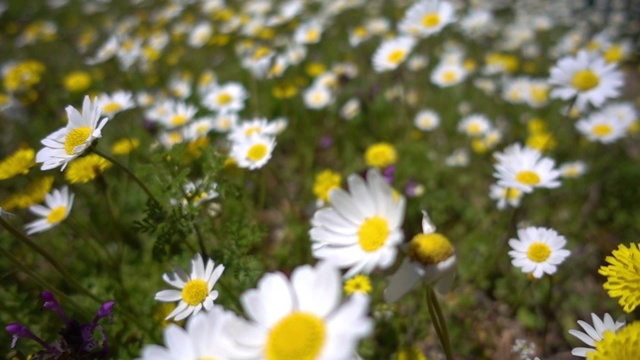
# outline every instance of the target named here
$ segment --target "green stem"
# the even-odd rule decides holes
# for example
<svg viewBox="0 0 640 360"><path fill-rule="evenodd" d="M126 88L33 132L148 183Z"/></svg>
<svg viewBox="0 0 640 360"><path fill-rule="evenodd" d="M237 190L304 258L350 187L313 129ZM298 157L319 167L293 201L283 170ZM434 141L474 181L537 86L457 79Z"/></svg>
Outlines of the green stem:
<svg viewBox="0 0 640 360"><path fill-rule="evenodd" d="M427 307L435 330L437 334L438 338L441 342L442 343L443 336L440 324L431 300L429 292L431 287L427 287L426 300L427 298Z"/></svg>
<svg viewBox="0 0 640 360"><path fill-rule="evenodd" d="M48 290L53 292L62 300L70 304L81 312L87 317L90 318L92 315L87 312L73 300L61 291L45 280L36 273L32 271L26 266L22 263L8 251L2 247L0 247L0 253L11 261L16 268L17 268L30 278L39 286L44 290Z"/></svg>
<svg viewBox="0 0 640 360"><path fill-rule="evenodd" d="M92 152L101 157L114 164L124 171L130 177L137 183L148 196L154 202L159 205L161 204L155 196L151 192L147 187L132 171L122 164L120 163L110 156L103 153L95 148L92 148Z"/></svg>
<svg viewBox="0 0 640 360"><path fill-rule="evenodd" d="M442 333L440 339L442 345L445 352L446 360L453 360L452 349L447 326L436 295L432 288L428 286L428 302L432 304L432 305L437 317L441 332Z"/></svg>
<svg viewBox="0 0 640 360"><path fill-rule="evenodd" d="M552 309L551 305L553 286L553 276L549 275L548 277L549 281L549 287L546 299L545 300L543 311L544 321L544 325L542 341L541 347L543 354L546 350L546 341L548 330L550 320L551 316Z"/></svg>
<svg viewBox="0 0 640 360"><path fill-rule="evenodd" d="M82 293L97 302L101 304L105 302L86 289L79 283L43 248L41 246L34 242L25 235L16 229L0 216L0 225L3 227L17 239L30 247L46 259L69 283L75 287Z"/></svg>

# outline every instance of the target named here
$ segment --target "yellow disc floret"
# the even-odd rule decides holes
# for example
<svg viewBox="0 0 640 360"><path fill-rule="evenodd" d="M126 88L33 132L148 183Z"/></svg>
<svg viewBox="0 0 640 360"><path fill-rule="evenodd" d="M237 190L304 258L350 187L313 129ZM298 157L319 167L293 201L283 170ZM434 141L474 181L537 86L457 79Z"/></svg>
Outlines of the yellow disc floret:
<svg viewBox="0 0 640 360"><path fill-rule="evenodd" d="M247 153L247 158L248 158L252 161L256 162L262 159L266 156L268 152L268 148L267 145L259 143L252 146L250 148Z"/></svg>
<svg viewBox="0 0 640 360"><path fill-rule="evenodd" d="M573 87L582 92L588 91L598 86L600 81L598 75L590 69L587 69L578 71L573 75L572 82Z"/></svg>
<svg viewBox="0 0 640 360"><path fill-rule="evenodd" d="M189 281L182 290L182 300L186 303L191 306L195 306L202 303L206 298L208 294L208 284L203 280L199 279L195 279Z"/></svg>
<svg viewBox="0 0 640 360"><path fill-rule="evenodd" d="M438 13L430 13L423 16L422 21L422 25L425 27L429 28L434 27L440 24L440 17Z"/></svg>
<svg viewBox="0 0 640 360"><path fill-rule="evenodd" d="M527 253L527 257L531 260L535 262L541 263L547 260L551 254L551 250L547 244L539 242L535 242L529 246Z"/></svg>
<svg viewBox="0 0 640 360"><path fill-rule="evenodd" d="M336 172L329 170L325 170L316 175L315 182L313 188L314 195L318 198L326 202L329 202L329 194L331 190L335 188L339 188L342 178L340 174Z"/></svg>
<svg viewBox="0 0 640 360"><path fill-rule="evenodd" d="M67 210L66 206L59 206L51 210L46 218L47 222L51 224L56 224L63 220L66 216L66 210Z"/></svg>
<svg viewBox="0 0 640 360"><path fill-rule="evenodd" d="M270 360L312 360L317 358L321 351L326 339L326 327L323 321L315 315L302 312L294 312L280 320L270 331L267 340L265 357Z"/></svg>
<svg viewBox="0 0 640 360"><path fill-rule="evenodd" d="M75 153L74 149L79 146L85 144L89 138L92 132L91 128L87 126L83 126L74 129L70 131L65 140L65 150L68 155L74 155Z"/></svg>
<svg viewBox="0 0 640 360"><path fill-rule="evenodd" d="M529 186L537 185L541 180L539 176L536 172L528 170L527 170L519 172L516 176L517 181L526 185L531 185Z"/></svg>
<svg viewBox="0 0 640 360"><path fill-rule="evenodd" d="M409 257L414 261L416 261L425 266L434 265L444 261L454 255L454 248L448 239L443 235L439 233L431 233L429 234L418 234L410 241L408 252Z"/></svg>
<svg viewBox="0 0 640 360"><path fill-rule="evenodd" d="M368 276L360 274L346 281L344 285L344 290L347 295L351 295L354 293L369 294L372 289L370 279Z"/></svg>
<svg viewBox="0 0 640 360"><path fill-rule="evenodd" d="M389 227L386 218L375 216L366 219L360 227L358 234L358 240L362 249L367 252L372 252L378 249L384 245L389 235Z"/></svg>

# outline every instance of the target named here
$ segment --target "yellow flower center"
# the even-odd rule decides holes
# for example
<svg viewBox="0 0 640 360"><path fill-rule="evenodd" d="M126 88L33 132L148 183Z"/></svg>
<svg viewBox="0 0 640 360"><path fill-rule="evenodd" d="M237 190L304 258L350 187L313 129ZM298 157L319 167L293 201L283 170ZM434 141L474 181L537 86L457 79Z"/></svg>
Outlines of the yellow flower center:
<svg viewBox="0 0 640 360"><path fill-rule="evenodd" d="M46 219L48 223L53 224L59 223L61 221L65 218L66 214L66 206L60 206L51 210L48 215Z"/></svg>
<svg viewBox="0 0 640 360"><path fill-rule="evenodd" d="M177 126L184 124L187 120L187 116L186 116L183 114L177 114L172 117L171 120L172 125Z"/></svg>
<svg viewBox="0 0 640 360"><path fill-rule="evenodd" d="M91 128L87 126L83 126L74 129L70 131L65 140L65 150L68 155L73 155L75 154L74 150L76 147L84 144L90 136L92 132Z"/></svg>
<svg viewBox="0 0 640 360"><path fill-rule="evenodd" d="M457 76L456 77L456 72L452 71L446 71L442 74L442 78L445 83L450 83L456 80Z"/></svg>
<svg viewBox="0 0 640 360"><path fill-rule="evenodd" d="M546 261L551 254L551 250L547 244L539 242L535 242L529 246L527 253L528 258L533 261L540 263Z"/></svg>
<svg viewBox="0 0 640 360"><path fill-rule="evenodd" d="M316 316L311 314L300 312L294 312L281 320L273 327L269 333L266 346L266 358L269 360L312 360L317 358L321 351L326 339L326 328L324 322Z"/></svg>
<svg viewBox="0 0 640 360"><path fill-rule="evenodd" d="M534 172L529 170L519 172L516 176L517 181L526 185L530 185L531 186L536 185L540 182L540 178L538 174Z"/></svg>
<svg viewBox="0 0 640 360"><path fill-rule="evenodd" d="M254 126L247 128L244 133L248 137L252 136L254 134L260 134L261 132L261 127L259 126Z"/></svg>
<svg viewBox="0 0 640 360"><path fill-rule="evenodd" d="M398 64L403 61L406 55L406 51L401 49L397 49L390 52L387 58L388 62L392 64Z"/></svg>
<svg viewBox="0 0 640 360"><path fill-rule="evenodd" d="M437 26L440 22L440 17L438 13L430 13L423 16L422 20L422 24L423 26L428 28Z"/></svg>
<svg viewBox="0 0 640 360"><path fill-rule="evenodd" d="M186 303L191 306L195 306L202 303L208 295L208 284L203 280L199 279L189 280L182 290L182 300Z"/></svg>
<svg viewBox="0 0 640 360"><path fill-rule="evenodd" d="M448 239L443 235L439 233L432 233L430 234L418 234L412 239L409 245L408 255L412 260L416 261L425 266L437 264L450 258L454 253L454 248Z"/></svg>
<svg viewBox="0 0 640 360"><path fill-rule="evenodd" d="M114 113L120 110L122 107L119 103L115 102L110 102L103 107L103 112L106 113Z"/></svg>
<svg viewBox="0 0 640 360"><path fill-rule="evenodd" d="M468 131L470 135L478 135L481 131L481 126L477 123L473 123L468 126Z"/></svg>
<svg viewBox="0 0 640 360"><path fill-rule="evenodd" d="M514 200L518 198L521 195L521 191L517 189L513 188L505 188L504 191L504 197L509 200Z"/></svg>
<svg viewBox="0 0 640 360"><path fill-rule="evenodd" d="M306 35L306 41L309 42L314 42L318 40L320 33L318 30L314 29L309 31L308 31Z"/></svg>
<svg viewBox="0 0 640 360"><path fill-rule="evenodd" d="M598 86L600 81L598 75L591 70L587 69L581 70L576 72L573 77L572 82L573 87L582 92L585 92L594 88Z"/></svg>
<svg viewBox="0 0 640 360"><path fill-rule="evenodd" d="M247 157L251 160L255 162L260 160L264 158L268 151L268 147L264 144L256 144L252 146L251 147L247 153Z"/></svg>
<svg viewBox="0 0 640 360"><path fill-rule="evenodd" d="M367 252L372 252L383 246L389 235L389 229L387 220L379 216L375 216L366 219L360 227L358 234L359 243L363 250Z"/></svg>
<svg viewBox="0 0 640 360"><path fill-rule="evenodd" d="M226 105L230 103L233 99L233 97L227 93L226 92L222 92L224 93L219 94L217 98L218 103L222 105Z"/></svg>
<svg viewBox="0 0 640 360"><path fill-rule="evenodd" d="M533 99L536 103L539 103L547 101L549 92L547 88L535 87L533 88L532 88L530 93Z"/></svg>
<svg viewBox="0 0 640 360"><path fill-rule="evenodd" d="M596 124L592 129L592 134L595 135L599 137L603 137L609 135L613 131L612 127L608 124Z"/></svg>

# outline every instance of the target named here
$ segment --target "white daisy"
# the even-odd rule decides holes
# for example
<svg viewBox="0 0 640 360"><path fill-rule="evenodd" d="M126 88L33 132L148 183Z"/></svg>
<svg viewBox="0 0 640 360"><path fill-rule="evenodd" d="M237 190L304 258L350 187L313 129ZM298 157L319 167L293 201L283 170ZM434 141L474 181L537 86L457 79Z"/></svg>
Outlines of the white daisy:
<svg viewBox="0 0 640 360"><path fill-rule="evenodd" d="M474 137L478 137L484 135L490 131L492 127L490 120L485 115L479 114L472 114L463 118L459 123L457 128L459 132L465 133L469 136Z"/></svg>
<svg viewBox="0 0 640 360"><path fill-rule="evenodd" d="M303 99L306 107L310 109L321 109L325 107L330 104L333 100L333 96L331 91L328 87L322 86L312 86L304 91L303 95Z"/></svg>
<svg viewBox="0 0 640 360"><path fill-rule="evenodd" d="M430 79L433 84L440 87L447 87L456 85L462 82L467 77L467 72L464 68L462 64L456 63L452 64L441 64L435 67L432 71Z"/></svg>
<svg viewBox="0 0 640 360"><path fill-rule="evenodd" d="M108 94L101 94L98 98L98 104L102 109L102 113L107 116L111 118L117 113L123 111L133 108L135 104L132 97L132 93L127 91L117 91L110 95Z"/></svg>
<svg viewBox="0 0 640 360"><path fill-rule="evenodd" d="M509 255L513 258L511 263L526 273L531 273L534 278L541 278L545 273L551 275L555 273L558 265L562 263L570 254L570 251L563 248L566 244L566 239L554 230L540 227L530 227L518 230L518 239L510 239L509 244L513 250L509 251Z"/></svg>
<svg viewBox="0 0 640 360"><path fill-rule="evenodd" d="M139 360L199 360L206 359L229 360L239 357L243 358L244 353L237 348L230 337L227 330L233 323L238 321L237 315L225 310L220 306L216 305L207 313L200 313L193 316L188 321L185 329L175 324L169 324L163 331L165 347L157 345L146 345L142 351L142 356Z"/></svg>
<svg viewBox="0 0 640 360"><path fill-rule="evenodd" d="M275 136L277 131L277 127L275 123L270 122L265 118L254 118L254 119L237 124L231 131L228 136L229 140L236 142L243 141L247 140L253 136L258 135Z"/></svg>
<svg viewBox="0 0 640 360"><path fill-rule="evenodd" d="M560 165L559 170L562 177L567 178L576 178L581 176L585 174L587 169L587 166L584 161L578 161L568 162Z"/></svg>
<svg viewBox="0 0 640 360"><path fill-rule="evenodd" d="M634 105L630 102L619 102L615 103L610 103L604 106L600 112L606 116L614 118L619 122L626 128L628 129L634 122L638 120L638 113Z"/></svg>
<svg viewBox="0 0 640 360"><path fill-rule="evenodd" d="M313 21L306 22L299 25L294 34L294 39L295 43L300 44L314 44L320 41L323 30L322 24L316 20L311 20Z"/></svg>
<svg viewBox="0 0 640 360"><path fill-rule="evenodd" d="M407 57L413 48L416 42L414 38L407 36L403 36L384 41L376 50L372 58L373 69L377 72L382 72L396 69Z"/></svg>
<svg viewBox="0 0 640 360"><path fill-rule="evenodd" d="M348 179L349 193L339 188L333 189L329 195L331 206L316 211L312 220L313 227L310 232L313 256L319 259L324 259L342 268L349 268L345 275L346 279L361 272L368 274L376 268L387 269L395 260L398 245L402 242L404 236L401 227L404 216L406 202L404 197L400 196L396 199L392 189L376 169L370 169L367 173L366 181L356 174L350 175Z"/></svg>
<svg viewBox="0 0 640 360"><path fill-rule="evenodd" d="M432 110L426 109L418 112L414 119L414 124L419 130L426 131L430 131L438 127L440 123L440 118L438 114Z"/></svg>
<svg viewBox="0 0 640 360"><path fill-rule="evenodd" d="M494 175L498 180L498 185L511 188L515 188L527 193L532 192L534 188L555 188L560 186L559 176L560 172L554 168L555 162L551 159L543 156L539 151L516 143L506 148L503 153L499 153L493 154L497 161L494 167L496 171Z"/></svg>
<svg viewBox="0 0 640 360"><path fill-rule="evenodd" d="M239 120L239 115L234 112L221 112L214 117L212 121L212 128L216 131L222 133L227 133L232 129L236 127Z"/></svg>
<svg viewBox="0 0 640 360"><path fill-rule="evenodd" d="M625 321L622 320L614 321L610 314L606 313L601 320L595 313L591 314L593 326L582 320L578 320L578 323L585 332L573 329L569 330L570 334L576 337L590 347L577 347L572 349L571 354L575 356L583 357L587 357L587 353L593 350L595 350L596 342L601 341L604 337L604 333L608 331L615 332L625 326Z"/></svg>
<svg viewBox="0 0 640 360"><path fill-rule="evenodd" d="M180 268L176 268L173 274L164 273L163 280L169 284L181 290L162 290L156 294L155 299L164 302L170 302L179 301L178 306L168 315L166 319L175 318L176 322L193 314L195 315L203 309L210 311L214 305L214 301L218 296L218 291L212 289L224 270L224 266L219 264L216 268L214 261L210 259L207 262L206 267L200 254L196 254L191 261L191 272L189 276Z"/></svg>
<svg viewBox="0 0 640 360"><path fill-rule="evenodd" d="M210 22L200 22L193 27L190 32L187 43L192 47L199 48L205 45L210 39L213 32L212 26Z"/></svg>
<svg viewBox="0 0 640 360"><path fill-rule="evenodd" d="M464 167L469 165L470 159L469 153L467 149L463 148L459 148L454 150L445 160L445 164L451 167Z"/></svg>
<svg viewBox="0 0 640 360"><path fill-rule="evenodd" d="M582 135L586 136L588 140L605 144L612 143L626 136L628 125L619 121L614 117L608 115L600 112L590 114L586 119L580 119L575 125L577 129Z"/></svg>
<svg viewBox="0 0 640 360"><path fill-rule="evenodd" d="M522 191L515 188L509 188L494 184L490 185L490 192L489 197L493 200L497 200L497 208L500 210L504 210L509 205L515 208L519 207L522 198L524 194Z"/></svg>
<svg viewBox="0 0 640 360"><path fill-rule="evenodd" d="M166 112L161 116L157 118L157 121L164 125L168 129L179 127L185 125L191 121L194 117L198 110L195 106L179 100L175 101L168 101L169 106L166 108Z"/></svg>
<svg viewBox="0 0 640 360"><path fill-rule="evenodd" d="M373 322L367 316L369 297L359 294L352 295L345 303L340 303L342 289L339 271L328 262L320 262L314 267L307 265L296 268L288 280L283 273L270 273L263 276L256 289L247 290L241 297L241 302L249 320L243 323L232 324L229 330L236 342L238 347L252 353L246 359L267 360L307 359L312 360L351 360L359 340L371 333Z"/></svg>
<svg viewBox="0 0 640 360"><path fill-rule="evenodd" d="M341 118L348 121L353 119L360 114L361 108L360 100L357 98L352 98L344 104L340 110L339 114Z"/></svg>
<svg viewBox="0 0 640 360"><path fill-rule="evenodd" d="M273 149L275 148L276 142L273 137L262 135L255 135L242 140L233 142L232 148L230 154L240 168L247 168L250 170L254 170L262 167L268 162L272 155Z"/></svg>
<svg viewBox="0 0 640 360"><path fill-rule="evenodd" d="M25 225L25 229L28 235L41 232L48 230L57 225L68 217L72 207L74 198L74 194L70 193L68 187L64 186L61 190L55 189L52 192L45 195L45 202L46 206L40 205L31 205L28 210L42 218Z"/></svg>
<svg viewBox="0 0 640 360"><path fill-rule="evenodd" d="M233 82L213 88L209 93L204 96L203 105L211 110L221 112L238 112L244 108L244 102L248 96L246 91L242 85L238 83Z"/></svg>
<svg viewBox="0 0 640 360"><path fill-rule="evenodd" d="M408 245L407 254L402 264L398 269L389 279L389 283L384 292L385 302L395 302L416 286L420 280L430 285L434 284L437 291L441 294L448 292L453 280L455 273L456 257L454 248L448 239L443 235L436 232L436 228L430 219L428 213L423 209L422 229L423 233L415 236Z"/></svg>
<svg viewBox="0 0 640 360"><path fill-rule="evenodd" d="M416 3L407 10L405 16L399 24L398 27L401 33L424 37L440 32L445 26L451 23L455 20L454 11L452 4L446 1L434 0L424 0Z"/></svg>
<svg viewBox="0 0 640 360"><path fill-rule="evenodd" d="M578 110L582 111L586 109L588 103L597 108L601 107L607 99L617 97L620 93L620 89L624 83L623 74L617 69L615 64L607 64L604 59L599 56L590 54L585 51L580 51L575 57L569 56L560 59L557 63L550 71L550 83L557 86L551 93L551 98L559 98L565 100L575 98L575 106Z"/></svg>
<svg viewBox="0 0 640 360"><path fill-rule="evenodd" d="M108 122L109 118L99 119L102 109L96 100L91 101L89 97L85 96L81 113L72 106L67 106L66 110L68 119L67 126L56 131L45 138L40 142L46 146L37 153L36 158L36 163L43 163L41 170L48 170L61 166L61 172L65 168L68 163L85 152L92 144L94 140L101 137L101 131L104 126Z"/></svg>

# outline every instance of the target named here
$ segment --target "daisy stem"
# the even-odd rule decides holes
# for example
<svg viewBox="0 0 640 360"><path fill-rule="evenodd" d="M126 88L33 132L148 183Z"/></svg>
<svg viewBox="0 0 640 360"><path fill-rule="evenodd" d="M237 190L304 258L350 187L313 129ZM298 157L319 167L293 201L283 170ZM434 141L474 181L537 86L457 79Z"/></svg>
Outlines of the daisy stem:
<svg viewBox="0 0 640 360"><path fill-rule="evenodd" d="M201 255L205 258L209 258L204 242L204 240L202 234L200 230L197 226L195 222L192 222L192 226L196 235L200 249Z"/></svg>
<svg viewBox="0 0 640 360"><path fill-rule="evenodd" d="M553 276L549 275L548 277L549 281L549 287L546 299L545 300L543 311L544 311L544 325L542 341L541 347L543 354L546 350L546 342L548 331L549 324L551 316L552 309L551 305L553 286Z"/></svg>
<svg viewBox="0 0 640 360"><path fill-rule="evenodd" d="M0 218L0 225L3 227L17 239L25 244L45 258L65 279L68 282L75 287L82 293L97 302L101 304L105 302L86 289L79 283L43 248L28 237L16 229L1 217Z"/></svg>
<svg viewBox="0 0 640 360"><path fill-rule="evenodd" d="M10 260L13 264L16 267L35 282L39 286L43 289L49 290L53 292L61 299L70 304L77 309L82 312L86 316L90 318L91 314L87 312L73 300L61 291L52 285L41 277L36 273L32 271L9 252L4 247L0 247L0 253Z"/></svg>
<svg viewBox="0 0 640 360"><path fill-rule="evenodd" d="M161 204L155 196L151 192L147 187L132 171L122 164L110 156L103 153L95 148L92 148L92 151L97 155L116 165L121 169L137 183L148 196L149 198L157 204Z"/></svg>
<svg viewBox="0 0 640 360"><path fill-rule="evenodd" d="M427 289L427 301L430 306L430 313L434 322L434 327L437 322L440 332L437 327L435 332L437 332L444 350L446 359L449 360L453 360L451 344L446 323L436 295L432 287L428 286ZM433 314L435 311L435 317Z"/></svg>

